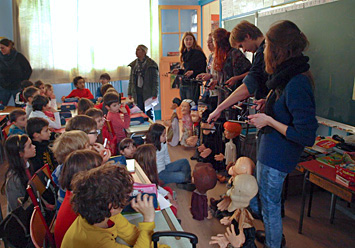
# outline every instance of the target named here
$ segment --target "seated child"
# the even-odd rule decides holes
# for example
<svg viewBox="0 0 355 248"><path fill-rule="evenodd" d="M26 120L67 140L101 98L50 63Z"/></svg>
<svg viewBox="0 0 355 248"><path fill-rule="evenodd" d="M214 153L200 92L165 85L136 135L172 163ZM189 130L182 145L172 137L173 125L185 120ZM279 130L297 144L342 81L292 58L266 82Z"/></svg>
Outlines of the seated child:
<svg viewBox="0 0 355 248"><path fill-rule="evenodd" d="M40 94L40 92L37 88L33 86L28 86L30 87L25 88L23 92L23 97L25 98L26 102L26 116L28 119L32 111L32 103L33 99L35 96Z"/></svg>
<svg viewBox="0 0 355 248"><path fill-rule="evenodd" d="M100 133L98 136L97 141L99 143L105 145L105 148L108 148L111 152L112 157L117 155L117 138L112 127L108 121L106 121L101 110L96 108L92 108L88 110L87 110L85 114L91 117L95 120L97 124L97 128Z"/></svg>
<svg viewBox="0 0 355 248"><path fill-rule="evenodd" d="M16 94L15 99L15 106L18 107L24 107L26 105L26 101L23 95L24 90L28 87L30 86L34 86L34 85L31 81L27 80L23 80L22 82L21 80L21 91Z"/></svg>
<svg viewBox="0 0 355 248"><path fill-rule="evenodd" d="M72 152L77 150L86 149L90 148L89 138L87 134L82 131L78 130L71 131L65 132L58 137L54 142L52 150L56 159L59 164L52 174L53 181L57 184L59 188L57 202L57 209L59 209L64 199L65 195L65 190L60 186L59 179L63 165L62 165L68 155Z"/></svg>
<svg viewBox="0 0 355 248"><path fill-rule="evenodd" d="M143 196L139 193L131 202L132 207L143 215L143 222L139 223L137 227L129 222L121 213L122 209L126 206L128 198L133 189L133 180L130 174L125 168L111 164L107 164L84 172L79 172L74 178L72 184L73 194L71 202L73 206L73 210L79 214L79 215L67 231L64 237L61 247L65 248L74 247L129 247L124 245L120 245L116 243L116 237L119 237L131 246L138 247L150 247L152 242L151 237L154 231L155 225L154 221L155 215L155 211L153 205L153 197Z"/></svg>
<svg viewBox="0 0 355 248"><path fill-rule="evenodd" d="M124 138L119 144L119 151L122 156L120 157L119 162L122 164L126 165L126 159L130 159L134 158L135 153L137 149L136 145L133 139L129 138Z"/></svg>
<svg viewBox="0 0 355 248"><path fill-rule="evenodd" d="M34 85L34 86L40 90L40 95L45 96L45 88L44 83L40 80L39 80L35 82Z"/></svg>
<svg viewBox="0 0 355 248"><path fill-rule="evenodd" d="M159 180L156 162L156 150L153 144L144 144L139 146L134 155L134 159L136 160L152 183L156 184L158 191L159 195L160 194L165 198L172 204L171 209L175 216L177 215L177 207L178 207L177 203L173 198L173 192L171 188L169 187L160 187L159 184Z"/></svg>
<svg viewBox="0 0 355 248"><path fill-rule="evenodd" d="M147 136L147 143L150 143L154 145L156 149L156 160L158 175L163 184L173 183L177 183L177 186L187 190L192 191L196 188L194 186L191 182L191 170L190 165L187 159L181 159L171 162L166 141L166 133L165 126L155 123L150 126Z"/></svg>
<svg viewBox="0 0 355 248"><path fill-rule="evenodd" d="M102 144L96 142L98 134L96 121L91 117L84 115L77 115L69 120L66 125L65 130L65 131L78 130L84 131L88 136L90 141L90 145L91 149L96 150L102 157L103 155L104 162L107 162L111 155L111 154L110 150L105 148Z"/></svg>
<svg viewBox="0 0 355 248"><path fill-rule="evenodd" d="M56 99L56 97L54 93L53 87L52 85L47 83L48 84L44 84L44 86L45 90L44 95L49 98L50 102L50 106L54 108L54 109L58 109Z"/></svg>
<svg viewBox="0 0 355 248"><path fill-rule="evenodd" d="M61 247L62 240L66 232L78 215L73 211L72 206L70 202L72 194L71 182L75 174L81 171L86 171L99 166L102 164L102 158L97 152L87 149L83 149L85 150L80 150L70 153L64 162L62 172L60 178L59 177L60 184L66 191L65 197L63 202L58 212L56 220L54 232L56 247Z"/></svg>
<svg viewBox="0 0 355 248"><path fill-rule="evenodd" d="M60 99L64 102L65 99L68 98L82 98L93 99L94 97L91 92L90 90L85 88L85 81L83 77L79 76L73 79L74 86L77 88L73 90L72 91L68 96L64 96Z"/></svg>
<svg viewBox="0 0 355 248"><path fill-rule="evenodd" d="M30 159L33 165L34 171L36 171L41 168L47 163L52 173L58 164L54 156L53 151L49 147L49 141L51 133L49 129L49 124L47 120L39 117L35 117L29 119L27 123L26 131L28 135L31 139L33 144L36 148L36 156Z"/></svg>
<svg viewBox="0 0 355 248"><path fill-rule="evenodd" d="M43 118L47 120L49 124L49 128L57 129L61 129L61 124L59 112L55 109L49 106L49 100L47 97L40 95L36 95L33 100L32 102L32 106L33 110L28 118L39 117ZM49 118L44 112L45 111L49 111L53 113L54 115L54 121Z"/></svg>
<svg viewBox="0 0 355 248"><path fill-rule="evenodd" d="M119 142L126 137L125 129L130 127L130 114L129 109L126 108L125 105L121 104L121 97L119 94L113 93L106 93L104 96L104 102L105 106L108 111L107 118L107 120L111 121L118 142ZM121 114L123 114L123 119L121 118Z"/></svg>
<svg viewBox="0 0 355 248"><path fill-rule="evenodd" d="M101 97L102 98L104 94L101 93L101 89L104 85L108 84L111 79L110 75L107 73L103 73L102 75L101 73L99 80L101 84L102 85L98 87L96 92L96 96L97 98Z"/></svg>
<svg viewBox="0 0 355 248"><path fill-rule="evenodd" d="M117 92L114 87L110 84L106 84L102 86L101 87L100 92L101 90L101 95L104 96L109 89L113 89ZM107 115L107 109L103 106L105 106L101 98L101 103L100 103L96 105L95 104L95 108L99 109L103 111L104 115Z"/></svg>
<svg viewBox="0 0 355 248"><path fill-rule="evenodd" d="M84 115L86 111L90 108L93 108L94 107L94 103L88 99L84 98L82 98L78 101L78 105L77 109L78 115Z"/></svg>
<svg viewBox="0 0 355 248"><path fill-rule="evenodd" d="M16 109L12 111L11 111L9 115L10 122L12 123L9 130L8 136L15 134L17 134L21 135L26 133L25 130L26 125L27 123L26 112L22 109Z"/></svg>

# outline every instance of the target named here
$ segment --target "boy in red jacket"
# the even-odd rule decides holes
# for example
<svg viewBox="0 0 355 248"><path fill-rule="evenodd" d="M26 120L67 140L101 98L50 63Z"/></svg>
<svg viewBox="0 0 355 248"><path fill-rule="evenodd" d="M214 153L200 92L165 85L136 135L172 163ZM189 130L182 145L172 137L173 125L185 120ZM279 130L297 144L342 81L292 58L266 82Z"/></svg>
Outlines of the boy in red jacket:
<svg viewBox="0 0 355 248"><path fill-rule="evenodd" d="M73 79L74 86L77 88L73 90L72 91L68 96L64 96L60 99L64 102L65 99L68 98L82 98L93 99L94 97L91 92L90 90L85 88L85 81L83 77L79 76L78 76Z"/></svg>

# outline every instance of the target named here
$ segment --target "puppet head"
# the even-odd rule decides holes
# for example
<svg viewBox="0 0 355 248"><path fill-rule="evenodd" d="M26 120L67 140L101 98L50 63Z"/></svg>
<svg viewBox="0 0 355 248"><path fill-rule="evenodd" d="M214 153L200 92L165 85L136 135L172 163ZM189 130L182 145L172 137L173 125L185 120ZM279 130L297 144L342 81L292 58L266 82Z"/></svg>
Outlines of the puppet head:
<svg viewBox="0 0 355 248"><path fill-rule="evenodd" d="M181 104L181 100L179 98L175 97L172 101L171 109L174 110L180 106Z"/></svg>
<svg viewBox="0 0 355 248"><path fill-rule="evenodd" d="M193 173L193 181L195 185L197 190L199 193L204 194L209 190L214 188L217 182L217 176L215 171L213 168L212 164L208 163L204 163L198 162L195 166Z"/></svg>
<svg viewBox="0 0 355 248"><path fill-rule="evenodd" d="M231 199L232 200L228 208L228 211L231 212L235 211L237 209L245 208L249 206L250 200L256 195L258 191L258 187L257 182L254 176L246 174L242 174L236 176L233 181L233 185L232 188L228 191Z"/></svg>
<svg viewBox="0 0 355 248"><path fill-rule="evenodd" d="M195 106L195 104L193 100L189 99L184 99L181 104L181 111L183 115L190 115L190 113L191 107Z"/></svg>
<svg viewBox="0 0 355 248"><path fill-rule="evenodd" d="M254 162L249 158L247 157L241 157L236 161L235 165L230 167L227 173L233 177L234 177L241 174L247 174L252 175L254 170L255 166Z"/></svg>
<svg viewBox="0 0 355 248"><path fill-rule="evenodd" d="M190 113L192 121L195 123L200 122L201 119L199 115L198 108L197 106L193 106L191 109L191 113Z"/></svg>
<svg viewBox="0 0 355 248"><path fill-rule="evenodd" d="M206 135L210 134L213 129L214 131L214 124L212 121L210 124L208 123L207 122L208 117L211 112L207 109L203 112L201 122L201 124L200 124L203 134Z"/></svg>
<svg viewBox="0 0 355 248"><path fill-rule="evenodd" d="M228 121L226 122L225 122L223 126L224 128L224 134L226 139L232 139L240 135L241 131L242 128L240 124L238 123Z"/></svg>
<svg viewBox="0 0 355 248"><path fill-rule="evenodd" d="M198 102L198 110L200 117L201 119L202 117L202 115L204 111L208 109L208 105L200 100Z"/></svg>

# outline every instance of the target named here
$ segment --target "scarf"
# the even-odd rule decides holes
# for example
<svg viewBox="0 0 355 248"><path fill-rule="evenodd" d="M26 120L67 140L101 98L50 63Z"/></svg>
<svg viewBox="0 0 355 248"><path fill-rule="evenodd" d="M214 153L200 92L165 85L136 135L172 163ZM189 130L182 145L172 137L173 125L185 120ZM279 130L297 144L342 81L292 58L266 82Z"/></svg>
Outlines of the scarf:
<svg viewBox="0 0 355 248"><path fill-rule="evenodd" d="M2 60L4 64L8 67L9 67L15 62L16 58L16 57L18 53L15 49L12 49L9 55L3 55L0 51L0 60Z"/></svg>
<svg viewBox="0 0 355 248"><path fill-rule="evenodd" d="M140 89L141 88L143 87L143 83L146 66L147 58L147 57L148 56L144 57L143 61L140 61L138 58L134 67L133 72L136 78L137 85Z"/></svg>
<svg viewBox="0 0 355 248"><path fill-rule="evenodd" d="M295 76L302 73L308 71L310 67L308 63L309 57L303 55L299 55L301 56L291 58L285 61L278 66L274 74L270 75L266 85L270 91L266 101L265 108L265 114L275 118L275 114L273 110L274 105L285 88L290 80ZM274 129L268 126L265 127L260 130L263 133L270 133Z"/></svg>

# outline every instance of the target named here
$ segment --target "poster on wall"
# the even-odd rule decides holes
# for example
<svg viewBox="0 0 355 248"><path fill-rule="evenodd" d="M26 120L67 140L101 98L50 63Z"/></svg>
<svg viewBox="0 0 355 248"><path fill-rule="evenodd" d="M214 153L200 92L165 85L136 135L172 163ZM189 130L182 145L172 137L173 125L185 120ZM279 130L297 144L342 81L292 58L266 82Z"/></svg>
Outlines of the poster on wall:
<svg viewBox="0 0 355 248"><path fill-rule="evenodd" d="M219 28L219 15L217 14L211 14L211 32L218 28Z"/></svg>

